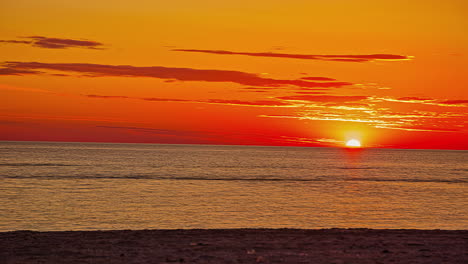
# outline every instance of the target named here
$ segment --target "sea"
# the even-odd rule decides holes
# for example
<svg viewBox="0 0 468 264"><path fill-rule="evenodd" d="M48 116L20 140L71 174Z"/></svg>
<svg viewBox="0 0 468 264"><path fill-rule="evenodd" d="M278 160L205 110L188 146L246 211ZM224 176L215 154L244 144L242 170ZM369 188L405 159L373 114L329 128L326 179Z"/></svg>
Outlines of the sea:
<svg viewBox="0 0 468 264"><path fill-rule="evenodd" d="M141 144L30 142L1 141L0 146L0 231L26 230L47 231L86 230L161 229L275 228L305 228L309 229L338 228L440 229L457 230L468 230L468 151L460 150L358 149L299 147Z"/></svg>

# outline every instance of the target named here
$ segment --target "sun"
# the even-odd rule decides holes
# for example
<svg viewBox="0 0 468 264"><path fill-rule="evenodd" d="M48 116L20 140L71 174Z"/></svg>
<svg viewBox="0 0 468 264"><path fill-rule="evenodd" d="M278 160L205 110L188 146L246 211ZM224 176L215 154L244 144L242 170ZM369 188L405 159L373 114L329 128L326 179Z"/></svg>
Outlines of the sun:
<svg viewBox="0 0 468 264"><path fill-rule="evenodd" d="M351 139L346 142L346 146L349 147L357 148L361 147L361 144L359 140L355 139Z"/></svg>

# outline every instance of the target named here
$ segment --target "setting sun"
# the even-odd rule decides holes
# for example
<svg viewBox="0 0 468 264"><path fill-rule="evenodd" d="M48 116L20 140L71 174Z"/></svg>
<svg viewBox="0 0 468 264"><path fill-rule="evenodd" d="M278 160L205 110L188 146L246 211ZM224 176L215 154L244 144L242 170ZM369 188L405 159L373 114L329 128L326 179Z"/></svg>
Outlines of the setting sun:
<svg viewBox="0 0 468 264"><path fill-rule="evenodd" d="M361 145L360 141L355 139L350 139L352 140L348 140L346 143L346 146L349 147L361 147Z"/></svg>

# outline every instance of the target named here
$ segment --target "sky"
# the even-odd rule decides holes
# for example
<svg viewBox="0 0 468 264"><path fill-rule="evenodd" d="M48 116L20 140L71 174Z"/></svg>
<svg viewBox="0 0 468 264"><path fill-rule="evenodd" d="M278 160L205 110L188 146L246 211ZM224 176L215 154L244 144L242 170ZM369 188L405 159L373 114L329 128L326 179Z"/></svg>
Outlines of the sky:
<svg viewBox="0 0 468 264"><path fill-rule="evenodd" d="M288 1L270 0L196 0L71 1L55 0L1 0L0 8L0 140L105 142L340 147L348 140L356 139L369 148L468 149L468 33L468 2L463 0L380 0L292 0Z"/></svg>

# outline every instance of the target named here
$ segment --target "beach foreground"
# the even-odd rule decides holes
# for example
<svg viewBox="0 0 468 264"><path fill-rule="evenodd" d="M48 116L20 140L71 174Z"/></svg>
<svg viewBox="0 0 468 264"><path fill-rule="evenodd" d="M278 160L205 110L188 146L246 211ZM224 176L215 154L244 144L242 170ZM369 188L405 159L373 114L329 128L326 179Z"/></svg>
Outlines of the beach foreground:
<svg viewBox="0 0 468 264"><path fill-rule="evenodd" d="M0 262L5 264L22 263L179 263L340 263L468 263L468 231L428 230L385 230L363 229L334 229L312 230L288 229L236 229L218 230L148 230L43 232L23 231L6 232L0 233Z"/></svg>

